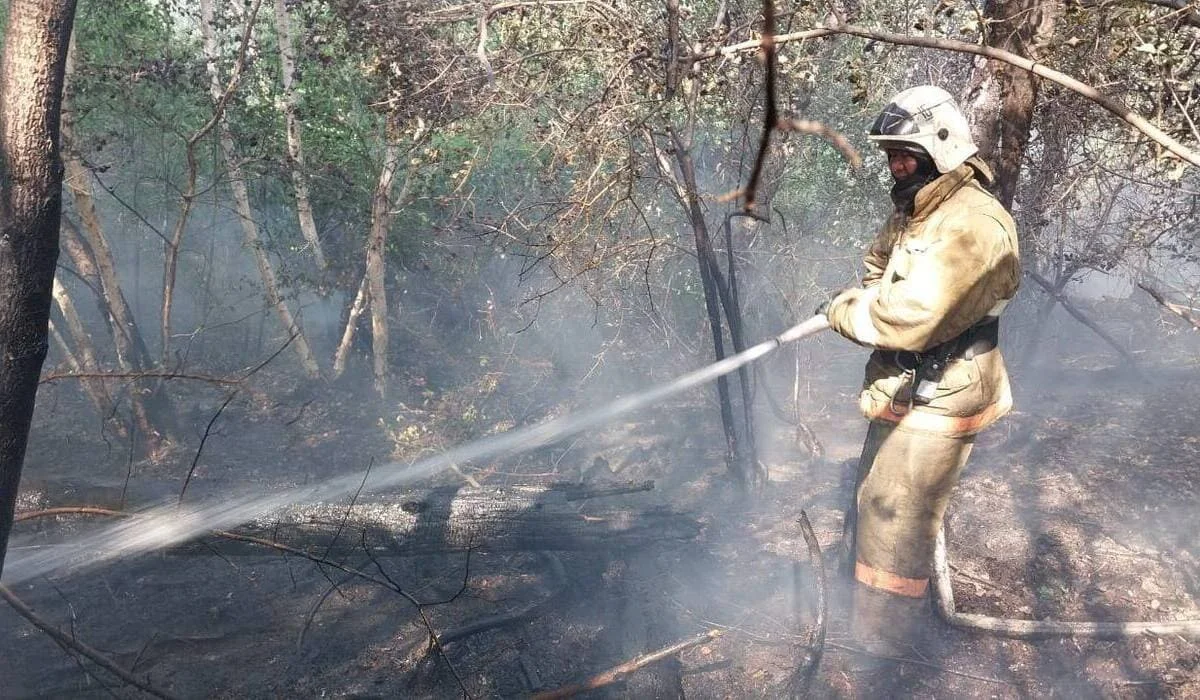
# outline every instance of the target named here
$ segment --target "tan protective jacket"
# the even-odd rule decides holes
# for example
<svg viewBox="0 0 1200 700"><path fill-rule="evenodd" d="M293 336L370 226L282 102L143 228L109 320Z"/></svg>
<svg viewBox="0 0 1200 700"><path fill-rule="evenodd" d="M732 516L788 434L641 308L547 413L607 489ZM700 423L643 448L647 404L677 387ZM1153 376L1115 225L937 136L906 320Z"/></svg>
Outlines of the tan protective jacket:
<svg viewBox="0 0 1200 700"><path fill-rule="evenodd" d="M992 179L987 166L974 157L965 164L925 186L916 194L912 216L894 213L866 253L863 288L847 290L832 300L827 313L833 329L855 342L876 348L868 363L860 407L866 418L894 423L901 429L959 437L977 433L1011 410L1012 402L1007 372L998 348L968 359L956 358L946 367L933 400L926 404L912 404L911 366L901 366L906 359L894 351L922 352L955 338L989 316L995 316L1016 293L1020 277L1017 236L1014 221L1001 204L981 185L978 178Z"/></svg>

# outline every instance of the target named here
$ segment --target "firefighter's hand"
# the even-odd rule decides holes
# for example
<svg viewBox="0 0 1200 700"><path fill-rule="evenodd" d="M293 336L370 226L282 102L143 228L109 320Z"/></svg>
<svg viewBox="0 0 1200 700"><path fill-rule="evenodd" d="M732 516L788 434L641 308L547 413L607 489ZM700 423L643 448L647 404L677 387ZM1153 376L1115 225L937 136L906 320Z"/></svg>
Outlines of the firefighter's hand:
<svg viewBox="0 0 1200 700"><path fill-rule="evenodd" d="M820 316L826 316L830 306L837 298L847 290L842 288L833 294L827 299L821 302L816 308L814 314Z"/></svg>

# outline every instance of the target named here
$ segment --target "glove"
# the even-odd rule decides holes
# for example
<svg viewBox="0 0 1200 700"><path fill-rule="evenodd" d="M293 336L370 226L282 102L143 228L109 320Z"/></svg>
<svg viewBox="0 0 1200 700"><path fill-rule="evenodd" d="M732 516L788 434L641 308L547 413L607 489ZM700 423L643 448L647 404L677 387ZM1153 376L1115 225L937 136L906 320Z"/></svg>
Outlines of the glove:
<svg viewBox="0 0 1200 700"><path fill-rule="evenodd" d="M815 315L826 315L833 301L848 290L846 289L840 289L818 305L815 310Z"/></svg>

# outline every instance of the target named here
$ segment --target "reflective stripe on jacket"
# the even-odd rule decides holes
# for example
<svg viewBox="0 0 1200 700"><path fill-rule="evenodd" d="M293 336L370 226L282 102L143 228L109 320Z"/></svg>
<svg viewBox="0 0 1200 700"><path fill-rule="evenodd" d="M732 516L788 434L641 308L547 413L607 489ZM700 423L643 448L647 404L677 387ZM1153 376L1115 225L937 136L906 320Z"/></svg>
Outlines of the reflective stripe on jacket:
<svg viewBox="0 0 1200 700"><path fill-rule="evenodd" d="M867 251L862 288L844 291L831 302L827 314L833 329L855 342L876 348L868 363L860 407L867 418L896 423L900 428L952 436L975 434L1011 410L1012 402L1007 372L998 348L968 359L957 357L945 369L932 402L911 405L911 378L896 351L923 352L956 337L1000 310L1017 292L1020 276L1016 226L1007 211L978 181L992 177L985 164L974 157L959 168L938 178L917 193L912 216L895 212Z"/></svg>

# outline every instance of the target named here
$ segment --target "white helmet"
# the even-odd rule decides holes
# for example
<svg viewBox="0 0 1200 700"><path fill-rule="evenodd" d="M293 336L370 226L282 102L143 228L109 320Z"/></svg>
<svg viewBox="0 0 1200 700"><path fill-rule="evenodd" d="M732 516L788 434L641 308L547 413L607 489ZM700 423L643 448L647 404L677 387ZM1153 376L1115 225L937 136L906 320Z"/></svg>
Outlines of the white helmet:
<svg viewBox="0 0 1200 700"><path fill-rule="evenodd" d="M870 129L868 138L884 150L892 149L911 150L916 145L932 158L939 172L946 173L955 169L978 151L971 135L968 123L950 94L944 89L930 85L912 87L900 93L882 110Z"/></svg>

